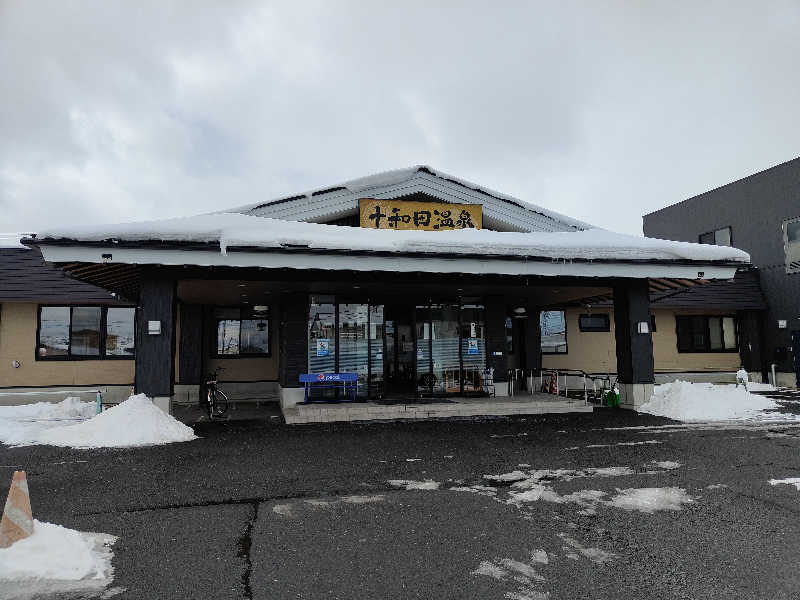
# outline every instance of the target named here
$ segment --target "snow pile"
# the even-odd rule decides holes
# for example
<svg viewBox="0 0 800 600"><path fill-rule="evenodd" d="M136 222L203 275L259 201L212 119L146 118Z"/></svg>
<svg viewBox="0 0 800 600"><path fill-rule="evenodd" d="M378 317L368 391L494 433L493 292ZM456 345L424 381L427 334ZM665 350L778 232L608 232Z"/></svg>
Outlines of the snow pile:
<svg viewBox="0 0 800 600"><path fill-rule="evenodd" d="M795 485L796 489L800 491L800 478L788 478L780 480L774 479L769 480L770 485L774 485L773 486L781 484L790 485Z"/></svg>
<svg viewBox="0 0 800 600"><path fill-rule="evenodd" d="M162 411L144 394L138 394L82 423L45 431L41 437L41 443L53 445L83 448L112 447L128 447L188 441L196 439L193 430Z"/></svg>
<svg viewBox="0 0 800 600"><path fill-rule="evenodd" d="M96 403L92 401L82 401L77 397L68 397L59 403L41 402L32 404L0 407L0 418L13 418L18 419L41 420L45 419L54 420L85 418L90 418L96 414Z"/></svg>
<svg viewBox="0 0 800 600"><path fill-rule="evenodd" d="M53 524L34 520L34 533L29 537L18 541L8 548L0 549L0 581L19 580L50 580L73 581L88 579L109 579L112 575L111 559L113 554L108 547L118 539L112 535L84 533Z"/></svg>
<svg viewBox="0 0 800 600"><path fill-rule="evenodd" d="M656 386L651 400L640 407L640 412L686 421L705 421L764 418L763 411L781 408L771 399L750 393L743 388L730 385L717 385L709 383L692 383L684 381L676 381L671 383Z"/></svg>
<svg viewBox="0 0 800 600"><path fill-rule="evenodd" d="M10 445L27 445L40 443L40 438L44 431L77 423L90 418L96 414L96 402L82 402L79 398L69 397L58 403L42 402L18 406L0 406L0 442Z"/></svg>
<svg viewBox="0 0 800 600"><path fill-rule="evenodd" d="M129 398L118 405L97 415L95 402L81 402L76 398L69 398L57 404L41 403L23 406L0 407L0 441L9 445L22 445L45 444L79 448L130 447L188 441L196 439L193 430L157 408L146 395L140 394Z"/></svg>

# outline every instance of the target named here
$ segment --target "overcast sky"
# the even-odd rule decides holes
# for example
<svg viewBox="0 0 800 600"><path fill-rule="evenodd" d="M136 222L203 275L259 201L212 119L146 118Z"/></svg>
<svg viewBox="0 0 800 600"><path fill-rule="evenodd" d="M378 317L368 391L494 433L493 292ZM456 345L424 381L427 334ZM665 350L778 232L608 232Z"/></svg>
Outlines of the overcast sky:
<svg viewBox="0 0 800 600"><path fill-rule="evenodd" d="M800 155L800 0L777 2L409 2L298 2L110 2L0 0L0 231L35 231L55 224L115 222L186 215L274 198L380 171L421 163L612 230L641 234L641 215Z"/></svg>

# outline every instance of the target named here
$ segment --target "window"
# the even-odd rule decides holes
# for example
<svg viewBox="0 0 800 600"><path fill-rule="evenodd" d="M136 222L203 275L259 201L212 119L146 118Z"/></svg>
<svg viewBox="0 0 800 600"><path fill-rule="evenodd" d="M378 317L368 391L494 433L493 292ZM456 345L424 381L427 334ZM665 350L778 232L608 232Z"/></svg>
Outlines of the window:
<svg viewBox="0 0 800 600"><path fill-rule="evenodd" d="M734 352L738 350L737 329L736 318L731 316L676 316L678 347L678 352Z"/></svg>
<svg viewBox="0 0 800 600"><path fill-rule="evenodd" d="M119 308L113 307L107 309L105 352L106 356L121 357L127 356L131 357L134 355L135 341L135 330L134 326L135 308L129 307Z"/></svg>
<svg viewBox="0 0 800 600"><path fill-rule="evenodd" d="M699 236L699 243L704 244L710 244L722 246L732 246L732 241L731 226L721 228L713 231L704 233Z"/></svg>
<svg viewBox="0 0 800 600"><path fill-rule="evenodd" d="M800 273L800 218L797 218L783 222L784 245L786 262L786 270L787 274L791 274Z"/></svg>
<svg viewBox="0 0 800 600"><path fill-rule="evenodd" d="M507 316L505 320L505 349L507 354L514 354L513 333L513 321L512 317Z"/></svg>
<svg viewBox="0 0 800 600"><path fill-rule="evenodd" d="M129 307L68 306L41 306L39 310L36 360L69 360L115 358L133 358L135 353L135 308Z"/></svg>
<svg viewBox="0 0 800 600"><path fill-rule="evenodd" d="M564 311L543 311L540 313L541 347L543 354L550 354L567 353L566 323Z"/></svg>
<svg viewBox="0 0 800 600"><path fill-rule="evenodd" d="M608 314L581 314L579 317L579 330L582 332L610 332L610 319Z"/></svg>
<svg viewBox="0 0 800 600"><path fill-rule="evenodd" d="M216 351L215 356L228 358L242 356L266 356L270 355L269 344L269 311L267 307L259 307L258 311L247 308L218 308L214 310L214 316L216 327Z"/></svg>
<svg viewBox="0 0 800 600"><path fill-rule="evenodd" d="M90 356L99 357L100 353L101 323L101 307L73 307L71 319L70 351L73 356Z"/></svg>

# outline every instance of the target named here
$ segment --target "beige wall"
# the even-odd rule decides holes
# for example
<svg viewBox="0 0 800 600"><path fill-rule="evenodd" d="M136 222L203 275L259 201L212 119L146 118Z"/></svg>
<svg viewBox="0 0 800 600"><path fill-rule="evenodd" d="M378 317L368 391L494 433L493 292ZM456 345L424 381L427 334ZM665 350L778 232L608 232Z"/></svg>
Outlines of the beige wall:
<svg viewBox="0 0 800 600"><path fill-rule="evenodd" d="M616 372L616 362L614 330L614 318L613 311L593 309L591 314L610 314L610 332L587 332L583 333L579 331L578 320L579 315L588 312L584 309L568 309L565 314L567 334L567 354L543 354L543 368L583 370L587 372L596 373Z"/></svg>
<svg viewBox="0 0 800 600"><path fill-rule="evenodd" d="M7 302L0 305L0 387L25 386L34 387L41 386L111 384L129 386L133 384L134 374L134 360L35 361L35 353L37 322L37 303L27 303ZM15 369L11 364L14 359L22 365Z"/></svg>
<svg viewBox="0 0 800 600"><path fill-rule="evenodd" d="M706 314L724 314L735 315L735 311L729 312L719 311L655 310L657 331L653 335L655 371L736 371L742 363L738 352L713 353L679 353L677 349L676 315Z"/></svg>
<svg viewBox="0 0 800 600"><path fill-rule="evenodd" d="M270 357L240 358L228 358L222 359L203 356L204 366L202 371L205 375L220 366L226 370L219 375L219 382L238 382L274 380L278 380L278 340L279 314L277 306L270 305ZM181 310L179 310L176 328L175 375L175 381L179 382L180 332L181 325L180 318Z"/></svg>
<svg viewBox="0 0 800 600"><path fill-rule="evenodd" d="M612 310L592 310L593 314L610 314L611 332L579 332L578 317L587 310L576 308L566 310L568 353L560 355L543 354L543 367L554 369L572 369L595 373L616 373L616 350L614 334L614 316ZM677 372L696 371L736 371L740 365L740 357L738 352L726 353L678 353L675 314L733 314L717 311L696 311L655 309L656 331L653 335L654 357L654 366L656 371L673 371Z"/></svg>

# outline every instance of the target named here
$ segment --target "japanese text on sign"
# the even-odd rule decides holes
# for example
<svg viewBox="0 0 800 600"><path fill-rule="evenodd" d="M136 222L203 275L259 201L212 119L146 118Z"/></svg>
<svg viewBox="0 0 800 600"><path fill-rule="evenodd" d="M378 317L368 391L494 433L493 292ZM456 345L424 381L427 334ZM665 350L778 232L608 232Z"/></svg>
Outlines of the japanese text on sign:
<svg viewBox="0 0 800 600"><path fill-rule="evenodd" d="M392 200L360 199L360 224L361 228L408 230L433 230L482 229L482 205Z"/></svg>

